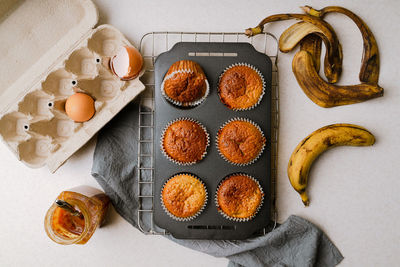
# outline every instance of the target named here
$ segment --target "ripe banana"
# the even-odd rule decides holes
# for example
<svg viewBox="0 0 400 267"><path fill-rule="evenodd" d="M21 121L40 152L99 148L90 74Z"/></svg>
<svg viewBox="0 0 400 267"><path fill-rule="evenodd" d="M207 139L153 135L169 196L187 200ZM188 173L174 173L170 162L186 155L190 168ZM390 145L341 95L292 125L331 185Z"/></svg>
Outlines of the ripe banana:
<svg viewBox="0 0 400 267"><path fill-rule="evenodd" d="M276 15L272 15L267 17L263 20L255 27L246 29L245 34L250 37L258 34L263 33L264 25L271 22L294 19L301 20L305 22L309 23L315 26L313 29L324 41L325 46L327 51L324 62L325 66L324 71L329 83L336 83L340 76L342 69L342 59L341 48L336 34L334 30L331 25L326 22L318 17L305 14L278 14ZM306 25L301 27L307 27Z"/></svg>
<svg viewBox="0 0 400 267"><path fill-rule="evenodd" d="M373 34L365 22L359 17L355 14L349 10L342 7L336 6L329 6L324 8L320 10L316 10L309 6L301 7L307 14L318 17L322 18L328 13L334 12L343 14L350 18L356 24L360 31L362 35L363 41L363 51L361 68L359 74L359 78L360 82L373 83L377 84L379 79L379 69L380 67L379 52L376 40Z"/></svg>
<svg viewBox="0 0 400 267"><path fill-rule="evenodd" d="M356 85L338 86L328 83L321 78L317 72L314 65L313 58L307 51L300 51L296 53L292 62L292 69L298 82L298 83L304 92L313 102L322 107L326 108L357 103L378 97L383 96L383 88L382 88L375 84L362 83Z"/></svg>
<svg viewBox="0 0 400 267"><path fill-rule="evenodd" d="M288 168L287 173L292 186L300 195L305 206L309 206L309 199L306 191L309 171L314 161L320 154L329 149L338 146L369 146L374 144L375 140L374 136L367 130L361 126L349 124L333 124L320 128L312 133L299 143L292 154L288 164Z"/></svg>

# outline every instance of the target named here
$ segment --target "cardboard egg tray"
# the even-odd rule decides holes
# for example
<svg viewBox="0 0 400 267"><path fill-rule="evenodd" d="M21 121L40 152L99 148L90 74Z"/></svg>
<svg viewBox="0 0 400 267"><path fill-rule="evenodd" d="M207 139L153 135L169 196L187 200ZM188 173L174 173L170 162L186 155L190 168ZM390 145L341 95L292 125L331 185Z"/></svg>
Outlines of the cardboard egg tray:
<svg viewBox="0 0 400 267"><path fill-rule="evenodd" d="M156 225L166 230L176 238L199 239L242 239L263 234L263 229L268 229L271 225L271 112L271 103L272 65L271 60L267 55L257 52L250 43L200 43L182 42L176 44L172 49L158 56L155 63L155 145L154 202L154 221ZM167 159L163 154L160 148L160 141L163 130L169 122L182 117L195 119L205 126L210 136L210 145L207 150L207 154L204 159L194 165L184 166L179 165ZM225 218L218 212L215 201L216 190L221 180L228 175L236 172L243 172L257 179L264 192L264 200L260 209L254 218L246 222L239 222ZM236 166L226 161L219 155L216 145L216 135L221 126L229 120L236 117L248 119L259 125L267 140L265 148L260 157L252 164L245 166ZM247 63L257 68L263 76L266 84L264 96L258 106L248 111L234 111L225 106L220 100L218 94L218 80L225 68L236 63ZM171 65L178 60L192 60L198 63L203 69L210 85L210 93L201 104L193 108L181 108L173 105L165 99L161 92L161 84L166 73ZM206 186L208 193L207 205L199 216L189 221L178 221L173 219L163 210L161 202L161 191L164 184L171 176L181 172L191 173L200 178Z"/></svg>
<svg viewBox="0 0 400 267"><path fill-rule="evenodd" d="M110 57L114 55L122 45L131 45L120 31L109 25L102 25L93 29L98 19L97 10L90 0L53 1L49 0L17 1L6 0L0 7L0 50L2 54L0 60L1 85L0 94L0 137L20 160L29 167L36 168L46 165L53 172L61 165L129 102L145 89L139 78L129 81L122 81L110 71L108 64ZM74 122L65 113L64 106L66 99L76 92L87 93L95 99L96 112L93 118L83 123Z"/></svg>

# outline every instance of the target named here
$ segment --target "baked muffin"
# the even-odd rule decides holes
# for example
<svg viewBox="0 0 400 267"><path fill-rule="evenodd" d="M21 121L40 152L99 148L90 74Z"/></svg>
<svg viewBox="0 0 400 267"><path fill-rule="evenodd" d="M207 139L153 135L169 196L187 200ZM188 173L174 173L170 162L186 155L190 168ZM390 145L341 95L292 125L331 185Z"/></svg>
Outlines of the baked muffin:
<svg viewBox="0 0 400 267"><path fill-rule="evenodd" d="M264 93L264 89L265 85L264 80L260 72L253 66L246 64L235 64L224 71L219 80L218 91L221 102L231 109L236 110L246 110L255 107L261 100Z"/></svg>
<svg viewBox="0 0 400 267"><path fill-rule="evenodd" d="M253 178L245 174L233 174L224 179L220 184L217 190L216 199L218 211L226 217L238 221L244 221L252 219L256 215L263 200L263 192L258 182Z"/></svg>
<svg viewBox="0 0 400 267"><path fill-rule="evenodd" d="M161 194L162 204L167 213L173 218L179 220L189 220L200 214L206 204L207 198L207 192L204 184L195 176L188 174L177 174L167 181L164 185Z"/></svg>
<svg viewBox="0 0 400 267"><path fill-rule="evenodd" d="M169 124L164 131L161 142L161 148L165 156L177 164L187 165L195 163L201 160L206 154L206 150L209 143L209 136L204 126L203 126L198 122L192 119L182 118L174 121Z"/></svg>
<svg viewBox="0 0 400 267"><path fill-rule="evenodd" d="M200 65L194 61L186 60L181 60L172 64L165 76L161 86L162 94L172 103L179 106L193 106L197 105L208 95L209 89L209 85L205 75Z"/></svg>
<svg viewBox="0 0 400 267"><path fill-rule="evenodd" d="M253 163L259 156L262 152L265 146L266 140L259 126L250 120L237 118L229 121L218 131L217 140L217 147L221 156L229 162L238 165L245 165Z"/></svg>

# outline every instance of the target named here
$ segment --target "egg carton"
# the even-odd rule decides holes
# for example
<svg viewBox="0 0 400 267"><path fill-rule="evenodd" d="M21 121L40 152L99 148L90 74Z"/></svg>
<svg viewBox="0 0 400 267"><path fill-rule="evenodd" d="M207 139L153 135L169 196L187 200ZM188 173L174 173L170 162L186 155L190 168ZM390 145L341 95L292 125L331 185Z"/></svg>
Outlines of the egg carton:
<svg viewBox="0 0 400 267"><path fill-rule="evenodd" d="M29 167L36 168L46 165L53 172L58 168L128 103L143 91L145 87L138 78L128 81L123 81L113 74L109 67L109 61L119 48L126 45L133 46L119 30L109 25L101 25L93 29L98 19L98 13L93 3L88 0L55 1L47 0L38 0L18 2L7 0L0 9L0 34L2 42L0 51L6 51L0 60L0 73L10 73L11 77L0 78L5 86L0 89L0 136L17 158ZM64 106L67 98L76 92L88 93L95 101L96 114L89 121L81 123L72 121L65 112ZM18 32L14 39L9 36L10 32ZM22 70L18 77L12 70ZM3 43L5 36L11 41ZM12 48L19 45L18 52Z"/></svg>

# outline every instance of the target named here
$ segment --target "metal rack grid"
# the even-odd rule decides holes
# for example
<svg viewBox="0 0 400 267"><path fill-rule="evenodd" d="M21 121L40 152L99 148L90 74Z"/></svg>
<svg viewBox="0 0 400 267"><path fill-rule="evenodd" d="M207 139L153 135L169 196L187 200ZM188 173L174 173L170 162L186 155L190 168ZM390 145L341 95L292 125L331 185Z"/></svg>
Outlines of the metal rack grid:
<svg viewBox="0 0 400 267"><path fill-rule="evenodd" d="M142 95L141 102L139 106L138 161L138 178L137 183L139 199L138 200L138 227L144 234L161 235L169 234L167 231L156 226L153 221L154 201L154 151L155 147L154 136L154 92L155 88L154 69L155 60L158 55L169 50L175 44L179 42L247 42L253 45L256 50L269 56L272 61L272 110L271 114L272 118L271 147L272 151L271 164L271 181L272 185L271 192L273 224L271 229L263 229L264 234L275 228L277 223L276 196L277 163L278 147L279 109L279 93L278 70L277 66L278 60L278 42L275 36L269 33L265 33L249 38L242 33L234 32L230 33L224 32L151 32L144 35L141 39L139 48L144 60L144 66L145 72L141 79L144 83L146 87L146 91Z"/></svg>

